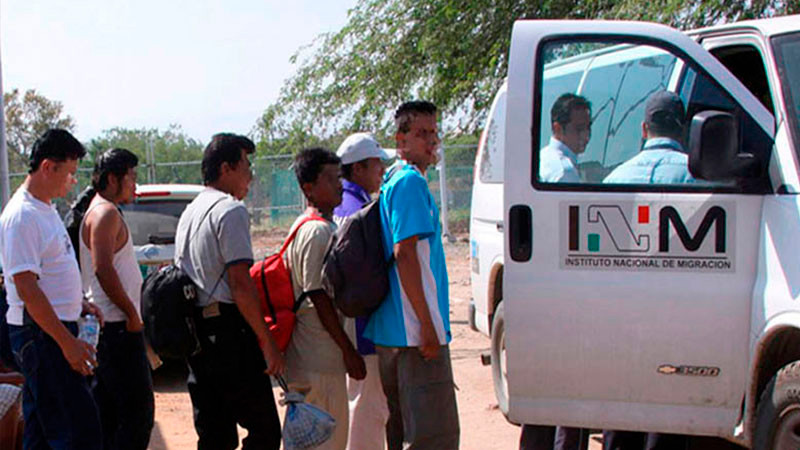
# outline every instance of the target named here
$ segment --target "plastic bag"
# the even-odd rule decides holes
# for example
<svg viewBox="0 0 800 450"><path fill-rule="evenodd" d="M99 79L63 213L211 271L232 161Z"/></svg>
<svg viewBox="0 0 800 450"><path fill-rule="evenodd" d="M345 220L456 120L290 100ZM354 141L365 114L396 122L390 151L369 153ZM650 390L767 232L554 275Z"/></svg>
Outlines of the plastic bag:
<svg viewBox="0 0 800 450"><path fill-rule="evenodd" d="M276 377L284 392L280 403L287 406L283 429L284 450L306 449L318 446L332 437L336 424L335 419L327 412L313 405L304 402L304 394L297 392L290 392L282 377Z"/></svg>

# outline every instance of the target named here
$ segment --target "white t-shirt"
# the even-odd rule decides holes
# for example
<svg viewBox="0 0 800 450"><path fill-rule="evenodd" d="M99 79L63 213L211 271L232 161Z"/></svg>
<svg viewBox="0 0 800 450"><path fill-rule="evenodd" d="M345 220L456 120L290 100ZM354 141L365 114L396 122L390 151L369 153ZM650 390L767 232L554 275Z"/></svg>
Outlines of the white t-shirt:
<svg viewBox="0 0 800 450"><path fill-rule="evenodd" d="M58 318L63 321L77 321L81 312L82 294L81 277L74 251L66 229L53 204L42 202L29 193L24 187L20 187L9 201L0 218L0 255L3 267L9 307L6 317L9 324L16 325L23 325L23 303L18 294L13 276L28 271L35 273L38 277L38 284L52 306Z"/></svg>

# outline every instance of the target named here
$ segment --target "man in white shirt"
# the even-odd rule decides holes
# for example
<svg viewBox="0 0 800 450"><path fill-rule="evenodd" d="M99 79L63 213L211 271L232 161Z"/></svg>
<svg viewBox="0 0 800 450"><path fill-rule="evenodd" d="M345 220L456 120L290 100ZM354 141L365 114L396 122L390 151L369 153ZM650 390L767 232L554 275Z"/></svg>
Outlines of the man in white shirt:
<svg viewBox="0 0 800 450"><path fill-rule="evenodd" d="M154 420L154 400L150 367L147 359L140 315L142 276L133 245L132 235L119 210L119 205L132 202L135 194L137 157L130 150L115 148L102 153L96 161L92 177L92 186L96 193L86 211L80 230L79 251L84 290L88 299L103 311L105 322L98 344L96 380L93 391L101 416L105 449L147 449Z"/></svg>
<svg viewBox="0 0 800 450"><path fill-rule="evenodd" d="M591 136L591 105L584 97L568 93L560 96L556 101L551 109L551 125L553 134L548 145L540 150L539 181L551 183L580 183L581 179L577 170L577 156L584 152Z"/></svg>
<svg viewBox="0 0 800 450"><path fill-rule="evenodd" d="M99 415L86 378L96 367L95 350L91 345L77 339L79 317L84 310L100 315L99 310L82 301L81 278L71 241L52 201L67 194L76 183L75 175L79 160L86 153L82 145L66 130L52 129L43 134L35 143L31 152L29 174L0 215L0 249L9 305L7 316L11 344L25 377L23 400L25 427L23 441L24 448L102 449L102 436Z"/></svg>

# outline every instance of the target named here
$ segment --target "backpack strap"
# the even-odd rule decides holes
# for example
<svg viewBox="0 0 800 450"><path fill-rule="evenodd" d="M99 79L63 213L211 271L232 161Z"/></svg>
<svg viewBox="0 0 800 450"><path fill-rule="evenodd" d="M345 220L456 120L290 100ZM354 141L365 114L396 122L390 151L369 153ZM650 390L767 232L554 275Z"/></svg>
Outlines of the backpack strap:
<svg viewBox="0 0 800 450"><path fill-rule="evenodd" d="M187 237L186 241L184 245L184 253L188 250L189 246L198 233L197 233L202 225L203 221L209 216L214 207L226 198L226 196L222 196L211 204L211 206L206 210L204 214L201 218L198 226L194 234L191 233L191 223L187 232ZM222 280L227 269L227 267L225 267L217 280L214 285L208 297L212 298L219 284ZM183 258L179 258L179 260Z"/></svg>
<svg viewBox="0 0 800 450"><path fill-rule="evenodd" d="M292 230L290 234L284 242L281 247L279 251L279 255L283 256L283 255L288 247L295 238L298 231L302 226L308 222L313 221L326 221L325 219L315 214L311 214L302 220L301 220L299 224Z"/></svg>
<svg viewBox="0 0 800 450"><path fill-rule="evenodd" d="M268 307L270 316L275 324L277 324L277 317L274 306L271 301L268 288L267 288L265 272L265 263L267 256L262 263L261 276L261 283L265 296L265 302Z"/></svg>
<svg viewBox="0 0 800 450"><path fill-rule="evenodd" d="M200 219L199 223L194 235L191 234L191 225L190 225L187 242L187 246L197 235L197 231L198 233L204 221L210 214L214 207L222 201L226 199L226 196L222 196L212 203L212 204Z"/></svg>
<svg viewBox="0 0 800 450"><path fill-rule="evenodd" d="M324 289L317 289L309 291L303 292L294 303L292 310L296 314L305 299L310 297L312 294L320 292L325 293Z"/></svg>

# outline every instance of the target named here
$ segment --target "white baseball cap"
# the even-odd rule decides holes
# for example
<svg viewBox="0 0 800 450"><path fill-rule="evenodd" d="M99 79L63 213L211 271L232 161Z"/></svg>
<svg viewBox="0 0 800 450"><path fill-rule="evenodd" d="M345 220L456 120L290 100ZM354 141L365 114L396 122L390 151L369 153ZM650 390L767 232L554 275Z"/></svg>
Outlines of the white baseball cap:
<svg viewBox="0 0 800 450"><path fill-rule="evenodd" d="M340 145L336 153L341 159L341 163L345 165L371 158L378 158L382 160L389 160L395 156L393 149L388 151L382 148L373 135L369 133L360 132L349 135Z"/></svg>

